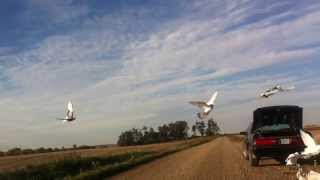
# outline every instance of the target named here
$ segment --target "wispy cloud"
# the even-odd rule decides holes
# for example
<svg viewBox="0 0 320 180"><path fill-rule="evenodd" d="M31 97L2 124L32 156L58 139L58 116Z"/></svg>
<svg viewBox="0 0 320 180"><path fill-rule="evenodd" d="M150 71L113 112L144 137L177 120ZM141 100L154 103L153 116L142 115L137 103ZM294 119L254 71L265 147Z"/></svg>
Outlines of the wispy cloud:
<svg viewBox="0 0 320 180"><path fill-rule="evenodd" d="M215 90L221 91L218 101L217 109L214 113L215 118L225 131L238 131L249 121L251 111L257 106L280 103L296 103L312 108L320 105L316 101L311 102L303 99L311 99L317 92L313 81L319 81L317 72L320 43L316 38L320 34L319 3L303 4L295 10L294 2L286 1L272 3L266 9L262 2L240 1L203 1L175 3L176 12L165 16L160 11L170 12L166 6L152 7L146 6L132 7L128 6L118 11L97 13L91 4L75 4L71 1L51 2L30 1L27 21L32 23L32 15L44 10L49 30L52 24L63 27L62 32L54 28L55 33L51 33L45 28L46 36L22 51L13 53L6 50L0 58L0 81L4 88L0 88L1 125L7 129L0 134L4 137L25 146L87 144L97 144L114 142L121 130L144 125L158 125L166 122L183 119L190 120L195 118L193 114L197 110L185 102L194 99L206 99ZM276 97L271 101L261 101L256 99L261 90L276 83L287 84L296 84L307 89ZM70 98L74 103L79 119L75 124L62 125L55 121L55 116L64 116L64 105ZM314 114L315 110L309 110L307 116ZM56 138L62 139L58 142L48 141ZM92 132L89 136L84 131ZM18 137L23 136L24 140Z"/></svg>

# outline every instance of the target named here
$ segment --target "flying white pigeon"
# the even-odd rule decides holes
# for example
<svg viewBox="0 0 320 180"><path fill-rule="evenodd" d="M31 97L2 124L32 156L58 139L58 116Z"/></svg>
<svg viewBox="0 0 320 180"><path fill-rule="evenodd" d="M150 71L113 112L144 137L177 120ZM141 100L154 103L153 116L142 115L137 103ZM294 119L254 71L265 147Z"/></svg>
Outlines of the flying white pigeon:
<svg viewBox="0 0 320 180"><path fill-rule="evenodd" d="M319 154L320 152L320 145L317 144L315 140L311 137L311 135L302 130L300 130L300 135L306 147L302 153L301 154L305 156L306 160L307 159L311 157Z"/></svg>
<svg viewBox="0 0 320 180"><path fill-rule="evenodd" d="M297 152L289 155L286 160L286 165L293 165L297 164L297 160L301 158L306 159L308 159L312 157L313 156L320 154L320 145L318 145L314 139L309 134L302 130L300 130L300 135L303 142L306 147L303 152L299 153Z"/></svg>
<svg viewBox="0 0 320 180"><path fill-rule="evenodd" d="M285 161L287 166L290 166L297 165L298 158L299 159L303 157L300 153L296 152L292 154L291 154L287 157Z"/></svg>
<svg viewBox="0 0 320 180"><path fill-rule="evenodd" d="M68 121L69 122L76 120L75 116L74 115L74 111L73 106L70 100L67 105L67 113L65 118L56 118L59 120L63 120L64 122Z"/></svg>
<svg viewBox="0 0 320 180"><path fill-rule="evenodd" d="M275 86L272 88L268 89L262 93L261 92L260 97L265 98L267 98L275 94L280 92L289 91L295 89L295 87L293 86L285 88L284 88L279 85L276 86Z"/></svg>
<svg viewBox="0 0 320 180"><path fill-rule="evenodd" d="M197 113L197 116L201 119L205 119L210 113L213 109L215 105L215 101L217 97L218 93L217 90L212 96L208 102L196 101L190 101L189 103L198 107L202 109L202 112Z"/></svg>

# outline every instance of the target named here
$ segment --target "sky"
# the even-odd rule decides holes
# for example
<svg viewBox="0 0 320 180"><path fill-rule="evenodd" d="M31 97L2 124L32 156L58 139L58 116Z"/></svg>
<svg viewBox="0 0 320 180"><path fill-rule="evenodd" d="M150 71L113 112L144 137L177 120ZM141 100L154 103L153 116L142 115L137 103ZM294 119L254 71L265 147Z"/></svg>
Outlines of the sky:
<svg viewBox="0 0 320 180"><path fill-rule="evenodd" d="M291 104L304 107L304 124L319 124L320 69L320 2L316 0L268 0L168 0L164 1L148 0L28 0L24 1L12 0L3 0L0 9L0 150L18 146L23 148L56 147L86 144L90 145L116 143L118 137L122 131L147 125L155 127L163 124L180 120L184 120L191 124L195 122L198 109L187 103L192 100L208 100L214 91L219 91L216 108L211 115L225 133L243 131L252 119L252 111L260 106ZM277 84L297 87L294 91L280 94L268 99L258 99L259 94L264 90ZM73 102L77 120L71 123L60 123L55 117L64 117L66 105L69 100Z"/></svg>

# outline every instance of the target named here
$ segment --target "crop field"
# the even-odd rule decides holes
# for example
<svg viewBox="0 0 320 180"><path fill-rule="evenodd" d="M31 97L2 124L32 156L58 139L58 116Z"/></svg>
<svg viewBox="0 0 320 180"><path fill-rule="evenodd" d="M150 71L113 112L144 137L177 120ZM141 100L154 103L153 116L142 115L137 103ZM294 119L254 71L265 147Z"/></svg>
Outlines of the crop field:
<svg viewBox="0 0 320 180"><path fill-rule="evenodd" d="M41 154L14 156L4 157L0 158L0 179L19 179L27 177L31 177L41 179L49 179L53 177L64 179L83 179L87 178L91 179L94 178L98 179L112 175L135 166L172 153L194 146L207 142L213 139L215 137L205 137L201 138L198 138L167 143L154 144L141 146L119 147L113 147L98 149L82 150L48 153Z"/></svg>

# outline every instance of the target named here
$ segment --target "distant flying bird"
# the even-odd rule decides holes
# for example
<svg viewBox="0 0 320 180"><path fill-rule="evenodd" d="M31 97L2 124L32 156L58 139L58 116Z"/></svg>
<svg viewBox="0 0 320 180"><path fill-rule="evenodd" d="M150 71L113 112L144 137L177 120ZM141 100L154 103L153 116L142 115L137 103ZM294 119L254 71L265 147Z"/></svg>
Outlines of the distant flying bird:
<svg viewBox="0 0 320 180"><path fill-rule="evenodd" d="M68 122L76 120L75 116L74 115L74 111L73 106L70 100L67 105L67 114L65 118L58 118L56 119L61 120L65 122L65 121L69 121Z"/></svg>
<svg viewBox="0 0 320 180"><path fill-rule="evenodd" d="M319 154L320 154L320 145L317 144L315 140L311 137L311 135L302 130L300 130L300 135L304 144L307 147L300 153L297 152L289 155L286 160L286 165L295 165L297 164L297 160L301 158L304 159L308 159Z"/></svg>
<svg viewBox="0 0 320 180"><path fill-rule="evenodd" d="M205 119L210 113L213 109L215 105L215 101L217 97L218 93L217 90L212 96L208 102L196 101L190 101L189 103L198 107L203 110L202 111L202 112L197 113L197 116L201 119Z"/></svg>
<svg viewBox="0 0 320 180"><path fill-rule="evenodd" d="M268 89L262 93L261 92L260 97L265 98L267 98L277 93L287 91L293 90L295 87L293 86L285 88L284 88L279 85L276 85L278 86L274 86L273 88Z"/></svg>

